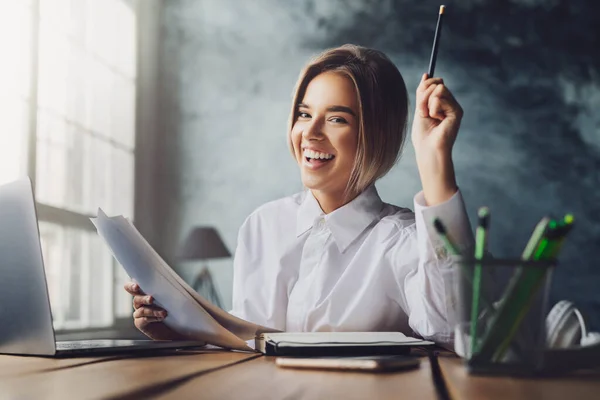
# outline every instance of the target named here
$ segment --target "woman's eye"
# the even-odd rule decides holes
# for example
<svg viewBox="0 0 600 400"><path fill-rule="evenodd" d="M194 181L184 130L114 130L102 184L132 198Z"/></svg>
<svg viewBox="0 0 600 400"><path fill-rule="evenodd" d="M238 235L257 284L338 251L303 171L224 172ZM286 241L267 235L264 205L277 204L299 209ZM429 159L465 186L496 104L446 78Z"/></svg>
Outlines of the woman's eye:
<svg viewBox="0 0 600 400"><path fill-rule="evenodd" d="M301 118L310 118L310 115L308 113L304 112L299 112L298 117Z"/></svg>
<svg viewBox="0 0 600 400"><path fill-rule="evenodd" d="M334 117L330 119L331 122L338 123L347 123L347 122L344 118L338 117Z"/></svg>

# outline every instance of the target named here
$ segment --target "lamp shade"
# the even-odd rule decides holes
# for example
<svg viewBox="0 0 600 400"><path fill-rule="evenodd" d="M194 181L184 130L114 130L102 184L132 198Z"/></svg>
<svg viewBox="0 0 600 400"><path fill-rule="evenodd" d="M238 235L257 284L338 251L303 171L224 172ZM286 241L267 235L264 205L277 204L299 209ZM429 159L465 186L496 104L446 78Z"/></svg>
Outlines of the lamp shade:
<svg viewBox="0 0 600 400"><path fill-rule="evenodd" d="M183 245L179 250L178 254L178 258L182 260L192 260L209 259L230 257L231 255L217 231L214 227L195 227L187 237Z"/></svg>

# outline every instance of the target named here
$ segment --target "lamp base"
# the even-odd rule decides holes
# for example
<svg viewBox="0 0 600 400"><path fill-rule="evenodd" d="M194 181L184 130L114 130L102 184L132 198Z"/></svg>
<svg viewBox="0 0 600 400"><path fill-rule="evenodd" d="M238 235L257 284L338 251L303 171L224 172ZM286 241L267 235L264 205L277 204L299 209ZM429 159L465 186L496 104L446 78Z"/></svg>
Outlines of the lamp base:
<svg viewBox="0 0 600 400"><path fill-rule="evenodd" d="M222 303L217 289L214 284L211 273L207 266L204 266L196 277L192 286L194 290L204 297L207 300L222 309Z"/></svg>

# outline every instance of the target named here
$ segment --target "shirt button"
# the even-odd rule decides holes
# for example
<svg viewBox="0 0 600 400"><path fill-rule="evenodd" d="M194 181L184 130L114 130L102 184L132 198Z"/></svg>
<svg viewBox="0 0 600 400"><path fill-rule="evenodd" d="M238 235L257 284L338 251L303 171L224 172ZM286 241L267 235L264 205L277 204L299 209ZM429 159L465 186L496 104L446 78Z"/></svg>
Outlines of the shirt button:
<svg viewBox="0 0 600 400"><path fill-rule="evenodd" d="M438 259L446 258L448 255L447 249L445 247L441 247L437 249L436 252L435 252Z"/></svg>
<svg viewBox="0 0 600 400"><path fill-rule="evenodd" d="M324 218L321 217L315 221L314 226L315 230L318 231L322 231L325 226L325 222Z"/></svg>

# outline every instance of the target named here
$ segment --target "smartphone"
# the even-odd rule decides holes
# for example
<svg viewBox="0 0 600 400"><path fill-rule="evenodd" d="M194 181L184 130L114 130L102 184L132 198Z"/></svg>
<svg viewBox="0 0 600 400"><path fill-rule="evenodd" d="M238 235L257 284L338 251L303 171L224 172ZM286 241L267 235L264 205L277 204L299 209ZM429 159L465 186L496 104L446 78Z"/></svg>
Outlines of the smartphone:
<svg viewBox="0 0 600 400"><path fill-rule="evenodd" d="M318 369L345 370L352 371L369 371L378 372L402 370L416 368L420 365L420 359L416 357L397 355L391 356L372 356L350 357L313 357L309 358L289 357L278 357L275 362L277 366L285 368Z"/></svg>

